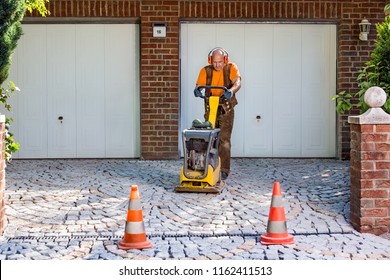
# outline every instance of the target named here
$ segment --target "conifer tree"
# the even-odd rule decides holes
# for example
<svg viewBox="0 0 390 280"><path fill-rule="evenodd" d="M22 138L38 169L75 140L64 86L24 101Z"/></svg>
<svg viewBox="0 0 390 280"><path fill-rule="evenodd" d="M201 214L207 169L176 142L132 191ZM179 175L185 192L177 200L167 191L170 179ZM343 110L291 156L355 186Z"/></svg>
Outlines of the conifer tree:
<svg viewBox="0 0 390 280"><path fill-rule="evenodd" d="M12 57L12 55L22 34L21 22L24 16L25 12L25 5L24 1L16 0L2 0L0 3L0 70L0 85L8 78Z"/></svg>
<svg viewBox="0 0 390 280"><path fill-rule="evenodd" d="M17 46L17 43L23 33L21 23L27 9L30 13L36 11L42 16L49 14L49 12L46 7L46 3L50 0L0 0L0 102L6 110L10 111L11 107L8 101L11 95L15 93L18 89L11 80L5 87L3 84L7 79L9 75L12 60L12 56ZM19 143L15 142L13 138L13 134L8 130L13 119L6 118L5 155L6 159L10 160L13 153L19 149Z"/></svg>

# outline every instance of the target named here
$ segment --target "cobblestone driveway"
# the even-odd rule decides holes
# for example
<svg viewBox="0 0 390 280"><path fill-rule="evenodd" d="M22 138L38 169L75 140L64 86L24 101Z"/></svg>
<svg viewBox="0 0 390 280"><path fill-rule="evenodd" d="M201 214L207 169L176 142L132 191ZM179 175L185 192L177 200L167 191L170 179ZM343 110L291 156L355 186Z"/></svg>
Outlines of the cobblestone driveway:
<svg viewBox="0 0 390 280"><path fill-rule="evenodd" d="M390 240L372 235L358 233L348 224L349 210L349 162L329 159L233 159L231 173L221 194L175 193L174 188L179 182L179 171L183 161L157 161L119 160L15 160L7 166L6 189L6 213L7 223L4 235L0 240L0 259L273 259L390 259ZM141 198L146 233L154 245L152 249L123 251L117 248L117 241L123 237L130 187L133 183L138 185ZM295 238L295 244L264 246L259 241L259 236L265 232L274 181L279 181L282 187L288 230Z"/></svg>

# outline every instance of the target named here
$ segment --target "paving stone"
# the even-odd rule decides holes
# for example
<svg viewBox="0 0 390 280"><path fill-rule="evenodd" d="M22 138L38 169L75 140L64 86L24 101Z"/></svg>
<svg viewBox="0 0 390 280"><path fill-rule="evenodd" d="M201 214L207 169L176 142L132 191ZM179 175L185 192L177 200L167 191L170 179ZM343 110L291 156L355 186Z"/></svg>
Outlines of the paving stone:
<svg viewBox="0 0 390 280"><path fill-rule="evenodd" d="M6 213L8 224L0 241L0 259L106 259L270 259L390 259L390 239L356 232L349 223L349 162L327 159L233 159L232 171L221 194L177 193L172 190L178 179L182 160L154 161L119 159L109 160L16 160L7 167L7 181L6 194L8 203ZM129 194L129 180L139 185L145 229L154 246L150 249L125 251L118 249L117 244L124 234ZM275 179L281 182L288 229L294 236L295 244L287 246L282 245L264 246L259 242L260 237L266 230L272 193L272 186Z"/></svg>

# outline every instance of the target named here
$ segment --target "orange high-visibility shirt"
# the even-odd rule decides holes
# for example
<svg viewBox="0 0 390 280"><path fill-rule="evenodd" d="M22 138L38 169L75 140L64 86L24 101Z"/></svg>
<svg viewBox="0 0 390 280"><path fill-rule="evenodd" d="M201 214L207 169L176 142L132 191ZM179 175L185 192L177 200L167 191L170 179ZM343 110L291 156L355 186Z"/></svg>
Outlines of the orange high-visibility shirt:
<svg viewBox="0 0 390 280"><path fill-rule="evenodd" d="M224 86L224 79L223 70L217 71L213 69L213 73L212 77L211 86ZM207 77L207 73L204 67L200 70L196 84L198 85L196 86L206 86ZM237 66L235 63L231 63L230 76L230 80L233 81L237 78L241 77ZM211 94L215 96L221 96L223 93L223 91L218 89L211 89Z"/></svg>

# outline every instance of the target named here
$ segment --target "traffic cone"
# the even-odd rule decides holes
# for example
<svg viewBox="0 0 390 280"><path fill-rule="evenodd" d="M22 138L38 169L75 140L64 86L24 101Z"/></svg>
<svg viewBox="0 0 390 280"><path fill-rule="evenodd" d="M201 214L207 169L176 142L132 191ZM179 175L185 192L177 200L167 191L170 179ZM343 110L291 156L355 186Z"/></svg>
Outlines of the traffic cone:
<svg viewBox="0 0 390 280"><path fill-rule="evenodd" d="M266 234L261 235L261 243L265 245L271 245L290 244L294 243L294 239L292 235L288 234L286 221L284 209L283 205L281 188L279 182L275 182L274 185L272 199L270 208L269 217Z"/></svg>
<svg viewBox="0 0 390 280"><path fill-rule="evenodd" d="M145 229L143 219L141 204L137 185L132 185L131 190L129 203L127 215L127 219L125 229L124 238L118 242L118 248L123 250L136 249L143 249L152 247L152 243L146 237Z"/></svg>

